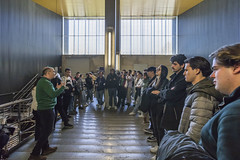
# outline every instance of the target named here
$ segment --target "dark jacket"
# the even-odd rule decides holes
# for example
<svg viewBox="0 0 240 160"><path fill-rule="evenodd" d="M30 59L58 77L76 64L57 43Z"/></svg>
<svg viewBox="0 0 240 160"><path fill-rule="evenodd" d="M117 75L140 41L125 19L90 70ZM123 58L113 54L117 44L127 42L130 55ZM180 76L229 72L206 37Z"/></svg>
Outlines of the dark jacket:
<svg viewBox="0 0 240 160"><path fill-rule="evenodd" d="M89 89L93 89L93 85L92 78L90 77L88 77L85 79L86 83L86 88Z"/></svg>
<svg viewBox="0 0 240 160"><path fill-rule="evenodd" d="M219 160L239 160L240 158L239 150L240 148L240 87L238 87L238 88L234 90L232 94L228 97L224 97L223 102L223 103L219 105L222 109L210 119L202 129L201 136L201 142L200 142L206 151L215 158Z"/></svg>
<svg viewBox="0 0 240 160"><path fill-rule="evenodd" d="M169 130L169 129L174 130L176 130L178 127L184 103L186 96L186 90L187 84L185 80L185 78L183 74L184 70L183 70L178 73L179 74L174 73L174 74L170 76L171 79L165 89L161 90L159 95L158 96L164 100L165 100L165 104L164 108L162 121L161 124L163 128Z"/></svg>
<svg viewBox="0 0 240 160"><path fill-rule="evenodd" d="M139 107L139 110L143 111L144 113L148 111L149 111L149 110L151 106L151 100L152 102L151 98L152 100L151 93L154 89L155 90L154 86L153 86L156 79L156 76L153 77L153 78L148 81L148 85L147 88L146 88L143 90L141 103Z"/></svg>
<svg viewBox="0 0 240 160"><path fill-rule="evenodd" d="M215 90L215 86L212 81L211 79L205 78L196 84L188 88L187 89L188 94L186 100L185 98L185 103L182 114L180 122L178 129L178 131L187 135L191 137L194 141L199 142L200 138L201 129L214 114L218 107L219 102L223 101L222 100L222 96L219 92Z"/></svg>
<svg viewBox="0 0 240 160"><path fill-rule="evenodd" d="M201 145L199 145L188 136L177 131L169 130L171 131L166 132L159 145L159 148L157 154L157 160L216 160L210 156L203 148Z"/></svg>
<svg viewBox="0 0 240 160"><path fill-rule="evenodd" d="M165 104L165 100L161 98L160 99L157 95L151 94L150 93L151 103L151 108L150 108L153 112L157 112L163 109L163 106ZM161 79L159 83L154 86L154 90L161 90L165 88L169 81L169 80L165 78L166 79ZM162 106L162 109L158 110L160 106L161 108Z"/></svg>
<svg viewBox="0 0 240 160"><path fill-rule="evenodd" d="M100 78L101 77L98 77L95 82L96 86L96 90L98 91L103 90L105 89L105 85L106 81L104 77Z"/></svg>
<svg viewBox="0 0 240 160"><path fill-rule="evenodd" d="M113 74L109 73L111 74L108 74L106 81L106 88L118 88L118 84L119 80L118 82L119 79L117 75L115 73Z"/></svg>

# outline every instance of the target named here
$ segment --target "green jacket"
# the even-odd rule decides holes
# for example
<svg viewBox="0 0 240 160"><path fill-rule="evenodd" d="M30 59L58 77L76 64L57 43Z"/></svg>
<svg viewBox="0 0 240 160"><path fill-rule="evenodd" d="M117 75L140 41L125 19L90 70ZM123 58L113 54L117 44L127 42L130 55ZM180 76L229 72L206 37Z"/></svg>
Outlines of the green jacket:
<svg viewBox="0 0 240 160"><path fill-rule="evenodd" d="M38 81L36 91L36 97L38 105L37 110L42 110L53 109L57 102L57 98L56 97L60 95L64 90L64 89L63 85L60 89L56 90L55 89L53 85L50 80L44 77L43 77Z"/></svg>

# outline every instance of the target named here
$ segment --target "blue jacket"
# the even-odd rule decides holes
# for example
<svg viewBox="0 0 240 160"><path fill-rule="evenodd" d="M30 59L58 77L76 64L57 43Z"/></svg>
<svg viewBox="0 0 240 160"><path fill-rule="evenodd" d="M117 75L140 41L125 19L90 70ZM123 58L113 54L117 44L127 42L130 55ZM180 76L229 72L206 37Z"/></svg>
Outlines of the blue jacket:
<svg viewBox="0 0 240 160"><path fill-rule="evenodd" d="M200 142L206 151L216 159L219 160L239 160L240 158L240 153L239 155L240 147L240 87L239 87L228 97L223 98L223 103L219 106L222 108L223 106L223 109L221 110L209 120L203 128L201 134L201 142Z"/></svg>

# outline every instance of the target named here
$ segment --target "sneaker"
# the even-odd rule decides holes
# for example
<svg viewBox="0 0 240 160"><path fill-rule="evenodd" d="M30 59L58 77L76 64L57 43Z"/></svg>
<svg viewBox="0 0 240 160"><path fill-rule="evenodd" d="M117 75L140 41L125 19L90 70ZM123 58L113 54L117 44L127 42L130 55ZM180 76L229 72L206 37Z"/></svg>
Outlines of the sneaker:
<svg viewBox="0 0 240 160"><path fill-rule="evenodd" d="M108 106L107 109L110 110L111 108L111 106Z"/></svg>
<svg viewBox="0 0 240 160"><path fill-rule="evenodd" d="M117 106L114 106L114 109L117 110Z"/></svg>
<svg viewBox="0 0 240 160"><path fill-rule="evenodd" d="M151 160L156 160L156 155L152 157Z"/></svg>
<svg viewBox="0 0 240 160"><path fill-rule="evenodd" d="M133 111L128 114L131 116L135 115L135 114Z"/></svg>
<svg viewBox="0 0 240 160"><path fill-rule="evenodd" d="M57 149L57 147L48 147L47 149L43 150L42 155L44 156L52 153L56 151Z"/></svg>
<svg viewBox="0 0 240 160"><path fill-rule="evenodd" d="M157 141L156 137L152 136L149 136L147 139L148 142L156 142Z"/></svg>
<svg viewBox="0 0 240 160"><path fill-rule="evenodd" d="M152 153L157 153L158 149L158 145L155 146L150 149L151 154Z"/></svg>
<svg viewBox="0 0 240 160"><path fill-rule="evenodd" d="M137 117L143 118L144 116L142 113L137 115L139 116Z"/></svg>
<svg viewBox="0 0 240 160"><path fill-rule="evenodd" d="M74 126L68 123L64 125L64 129L70 129L74 127Z"/></svg>
<svg viewBox="0 0 240 160"><path fill-rule="evenodd" d="M153 134L153 130L148 128L143 130L145 131L144 132L149 134Z"/></svg>
<svg viewBox="0 0 240 160"><path fill-rule="evenodd" d="M67 118L71 118L73 116L67 115Z"/></svg>
<svg viewBox="0 0 240 160"><path fill-rule="evenodd" d="M38 155L39 156L31 155L30 156L28 159L29 160L46 160L48 158L46 156Z"/></svg>

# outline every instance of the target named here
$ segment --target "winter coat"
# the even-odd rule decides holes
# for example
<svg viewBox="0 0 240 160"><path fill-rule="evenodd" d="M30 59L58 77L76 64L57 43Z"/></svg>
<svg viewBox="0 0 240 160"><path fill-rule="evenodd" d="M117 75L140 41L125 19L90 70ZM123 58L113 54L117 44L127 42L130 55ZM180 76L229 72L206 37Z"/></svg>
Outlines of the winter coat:
<svg viewBox="0 0 240 160"><path fill-rule="evenodd" d="M240 93L240 87L236 88L229 97L224 97L223 101L224 102L218 106L221 108L223 108L210 119L202 129L201 135L201 139L200 144L202 144L205 150L211 155L215 158L219 160L239 160L240 158L239 150L240 148Z"/></svg>
<svg viewBox="0 0 240 160"><path fill-rule="evenodd" d="M106 83L106 88L118 88L119 79L117 75L115 74L111 74L111 73L107 76Z"/></svg>
<svg viewBox="0 0 240 160"><path fill-rule="evenodd" d="M88 77L85 79L86 83L86 88L89 89L93 89L93 82L91 77Z"/></svg>
<svg viewBox="0 0 240 160"><path fill-rule="evenodd" d="M183 74L184 70L183 70L178 73L179 74L174 73L174 74L170 76L171 79L165 89L161 90L158 96L164 100L165 102L165 104L161 124L164 129L171 130L177 130L178 128L179 123L186 96L186 90L187 84L185 80L185 78Z"/></svg>
<svg viewBox="0 0 240 160"><path fill-rule="evenodd" d="M213 115L218 106L220 100L221 103L222 99L222 95L219 92L215 90L215 87L211 80L207 78L205 78L196 84L192 86L187 89L188 94L185 100L185 102L180 122L178 129L179 132L186 134L186 135L191 137L194 141L198 143L200 139L200 135L201 131L202 128Z"/></svg>
<svg viewBox="0 0 240 160"><path fill-rule="evenodd" d="M101 77L98 77L95 82L96 86L96 90L98 91L103 90L105 89L105 85L106 81L104 77L100 78Z"/></svg>
<svg viewBox="0 0 240 160"><path fill-rule="evenodd" d="M208 154L201 145L199 145L188 136L184 134L178 132L178 131L171 130L167 132L166 132L159 145L159 148L157 154L157 160L216 160Z"/></svg>

